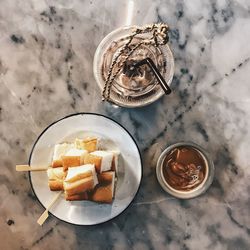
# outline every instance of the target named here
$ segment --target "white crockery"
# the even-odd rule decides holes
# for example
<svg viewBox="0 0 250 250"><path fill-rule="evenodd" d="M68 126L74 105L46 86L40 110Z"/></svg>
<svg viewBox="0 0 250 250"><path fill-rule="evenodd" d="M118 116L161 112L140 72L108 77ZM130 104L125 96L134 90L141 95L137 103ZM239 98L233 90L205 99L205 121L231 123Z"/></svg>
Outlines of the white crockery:
<svg viewBox="0 0 250 250"><path fill-rule="evenodd" d="M45 129L34 144L32 151L30 155L29 164L42 166L51 164L54 145L63 142L73 142L75 138L82 138L88 136L97 136L103 140L102 146L107 150L120 150L118 170L118 180L116 184L115 197L112 204L100 204L89 201L66 201L63 196L59 199L55 205L51 208L50 213L63 221L78 225L93 225L105 222L117 216L127 208L132 201L138 190L142 175L142 164L139 150L132 136L120 125L116 122L104 116L90 113L81 113L68 116L60 120L55 122ZM49 190L48 183L48 179L46 171L30 172L30 181L34 192L41 204L46 208L51 200L57 193Z"/></svg>

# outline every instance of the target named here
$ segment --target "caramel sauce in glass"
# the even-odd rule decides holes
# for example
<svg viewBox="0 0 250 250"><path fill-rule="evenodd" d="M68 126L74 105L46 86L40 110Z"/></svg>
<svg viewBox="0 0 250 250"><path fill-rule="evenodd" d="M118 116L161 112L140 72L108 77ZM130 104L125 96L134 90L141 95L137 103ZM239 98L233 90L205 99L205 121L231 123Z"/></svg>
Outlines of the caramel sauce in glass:
<svg viewBox="0 0 250 250"><path fill-rule="evenodd" d="M167 154L164 160L163 165L163 175L166 182L173 188L177 190L184 191L188 191L192 190L201 184L205 178L207 170L207 164L205 160L201 154L198 150L190 146L181 146L177 147Z"/></svg>

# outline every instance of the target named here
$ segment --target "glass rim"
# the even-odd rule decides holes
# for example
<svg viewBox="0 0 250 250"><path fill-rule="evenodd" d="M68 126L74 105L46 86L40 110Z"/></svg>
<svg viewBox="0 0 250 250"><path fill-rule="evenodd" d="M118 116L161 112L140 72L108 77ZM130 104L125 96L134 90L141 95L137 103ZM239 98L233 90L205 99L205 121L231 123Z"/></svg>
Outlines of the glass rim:
<svg viewBox="0 0 250 250"><path fill-rule="evenodd" d="M183 142L180 142L174 143L166 147L161 154L158 159L156 169L156 175L159 183L164 190L165 191L171 195L177 198L184 199L188 199L196 197L205 193L212 183L212 182L214 178L214 164L207 152L202 147L195 143L182 141ZM179 147L181 146L187 146L192 147L198 151L203 157L206 161L207 175L201 184L200 184L195 188L189 191L183 191L172 188L165 180L163 176L163 170L162 172L163 162L166 156L169 152L175 148Z"/></svg>
<svg viewBox="0 0 250 250"><path fill-rule="evenodd" d="M120 97L116 91L111 91L110 98L110 102L122 107L132 108L137 107L142 107L150 104L154 102L164 95L164 92L161 87L157 84L151 84L154 86L149 93L147 90L145 94L137 97L133 97L129 96L128 98L125 96L120 95ZM102 90L104 85L104 81L102 78L101 68L102 62L101 58L103 51L107 47L114 36L119 34L118 39L122 37L127 37L126 33L133 28L135 28L138 26L124 26L116 29L112 31L104 37L97 47L94 57L93 64L93 71L95 79L100 89ZM170 87L174 74L174 58L171 50L168 43L162 47L162 49L165 50L165 55L167 55L166 60L167 66L167 70L165 74L165 78L167 76L166 82Z"/></svg>

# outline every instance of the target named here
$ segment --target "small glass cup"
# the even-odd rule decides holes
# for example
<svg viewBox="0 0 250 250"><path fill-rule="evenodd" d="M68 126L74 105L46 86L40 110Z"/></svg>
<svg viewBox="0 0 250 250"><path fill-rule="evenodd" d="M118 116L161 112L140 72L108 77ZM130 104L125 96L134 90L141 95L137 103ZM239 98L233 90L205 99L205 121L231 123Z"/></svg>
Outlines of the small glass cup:
<svg viewBox="0 0 250 250"><path fill-rule="evenodd" d="M159 99L164 94L163 90L156 80L153 74L144 66L142 75L146 78L140 77L128 77L121 71L114 80L112 84L110 96L110 101L119 106L126 107L139 107L147 105ZM135 26L129 26L117 29L110 33L102 40L97 49L94 57L93 68L94 75L100 89L103 90L107 78L108 72L113 60L122 47L128 40ZM147 57L152 60L168 85L170 87L174 72L174 58L168 44L156 46L150 45L142 45L134 51L128 59L128 61L137 61L145 59ZM137 44L143 39L149 38L150 33L135 35L131 43L131 47Z"/></svg>
<svg viewBox="0 0 250 250"><path fill-rule="evenodd" d="M207 190L210 186L213 180L214 176L214 166L213 162L203 148L196 144L191 142L178 142L167 147L161 154L158 160L156 170L156 175L159 183L163 189L171 195L177 198L184 199L188 199L196 197L206 192ZM187 191L181 191L176 189L169 185L167 181L165 179L163 173L163 163L165 159L170 152L176 148L180 148L178 147L190 147L196 150L201 155L204 160L206 169L206 173L204 179L198 186L191 190Z"/></svg>

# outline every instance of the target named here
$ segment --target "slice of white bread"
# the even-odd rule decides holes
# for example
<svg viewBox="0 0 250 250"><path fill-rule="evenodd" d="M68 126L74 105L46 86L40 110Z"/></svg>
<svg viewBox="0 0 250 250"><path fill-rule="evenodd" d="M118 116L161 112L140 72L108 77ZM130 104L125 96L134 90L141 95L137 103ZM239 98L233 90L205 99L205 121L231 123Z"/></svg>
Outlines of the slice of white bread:
<svg viewBox="0 0 250 250"><path fill-rule="evenodd" d="M86 192L81 193L72 195L67 195L69 194L65 193L65 199L68 201L77 201L84 200L88 200L88 193Z"/></svg>
<svg viewBox="0 0 250 250"><path fill-rule="evenodd" d="M95 137L89 137L82 139L76 138L75 141L75 147L78 149L83 149L89 151L87 152L92 152L97 150L98 139Z"/></svg>
<svg viewBox="0 0 250 250"><path fill-rule="evenodd" d="M61 167L63 163L62 162L62 156L64 156L67 152L68 151L74 147L74 144L68 143L64 143L60 144L56 144L54 148L54 152L52 162L52 167L56 168L57 167Z"/></svg>
<svg viewBox="0 0 250 250"><path fill-rule="evenodd" d="M66 175L65 181L68 182L72 182L88 177L93 176L94 184L95 185L99 184L98 183L98 179L96 174L95 167L93 164L85 164L87 165L83 165L76 167L72 167L68 168L67 177Z"/></svg>
<svg viewBox="0 0 250 250"><path fill-rule="evenodd" d="M84 162L84 156L88 153L86 152L88 151L84 150L74 148L67 151L67 152L63 157L62 155L62 159L64 171L65 171L70 167L79 166L83 164Z"/></svg>
<svg viewBox="0 0 250 250"><path fill-rule="evenodd" d="M112 183L114 178L114 171L106 171L108 172L104 172L97 175L98 180L99 184L100 185L104 185Z"/></svg>
<svg viewBox="0 0 250 250"><path fill-rule="evenodd" d="M116 174L118 173L118 169L119 159L120 152L118 151L110 151L113 153L113 157L111 169L113 172L114 170Z"/></svg>
<svg viewBox="0 0 250 250"><path fill-rule="evenodd" d="M63 190L63 181L65 177L65 172L63 171L63 167L59 167L57 168L50 168L47 170L48 180L49 178L48 183L51 191L56 191Z"/></svg>
<svg viewBox="0 0 250 250"><path fill-rule="evenodd" d="M111 171L103 173L102 173L98 175L98 178L100 182L91 193L89 199L96 202L107 203L111 203L113 199L114 195L115 176L115 172Z"/></svg>
<svg viewBox="0 0 250 250"><path fill-rule="evenodd" d="M84 163L87 164L95 164L96 170L99 174L100 173L111 170L112 166L113 158L114 158L114 154L113 152L105 151L95 151L88 154L86 154L84 159Z"/></svg>
<svg viewBox="0 0 250 250"><path fill-rule="evenodd" d="M98 183L98 181L94 165L88 164L89 165L84 165L77 167L69 167L67 175L64 181L64 185L65 195L71 196L77 194L82 193L86 191L94 189L94 188Z"/></svg>
<svg viewBox="0 0 250 250"><path fill-rule="evenodd" d="M64 190L63 181L64 180L48 180L48 184L51 191L59 191Z"/></svg>
<svg viewBox="0 0 250 250"><path fill-rule="evenodd" d="M101 167L102 157L101 157L94 155L90 154L86 154L84 158L84 163L87 164L94 164L95 168L97 173L100 173Z"/></svg>
<svg viewBox="0 0 250 250"><path fill-rule="evenodd" d="M94 181L93 176L92 176L81 179L71 183L72 182L68 182L64 181L64 185L65 195L70 196L76 195L77 194L82 193L86 191L91 190L95 187L94 185Z"/></svg>
<svg viewBox="0 0 250 250"><path fill-rule="evenodd" d="M85 173L80 173L76 175L72 175L70 178L69 174L68 174L66 179L64 180L69 183L73 183L74 182L88 177L92 177L93 175L91 170L88 171L84 172ZM69 170L73 168L72 167L68 169L68 173L69 171L70 172Z"/></svg>

